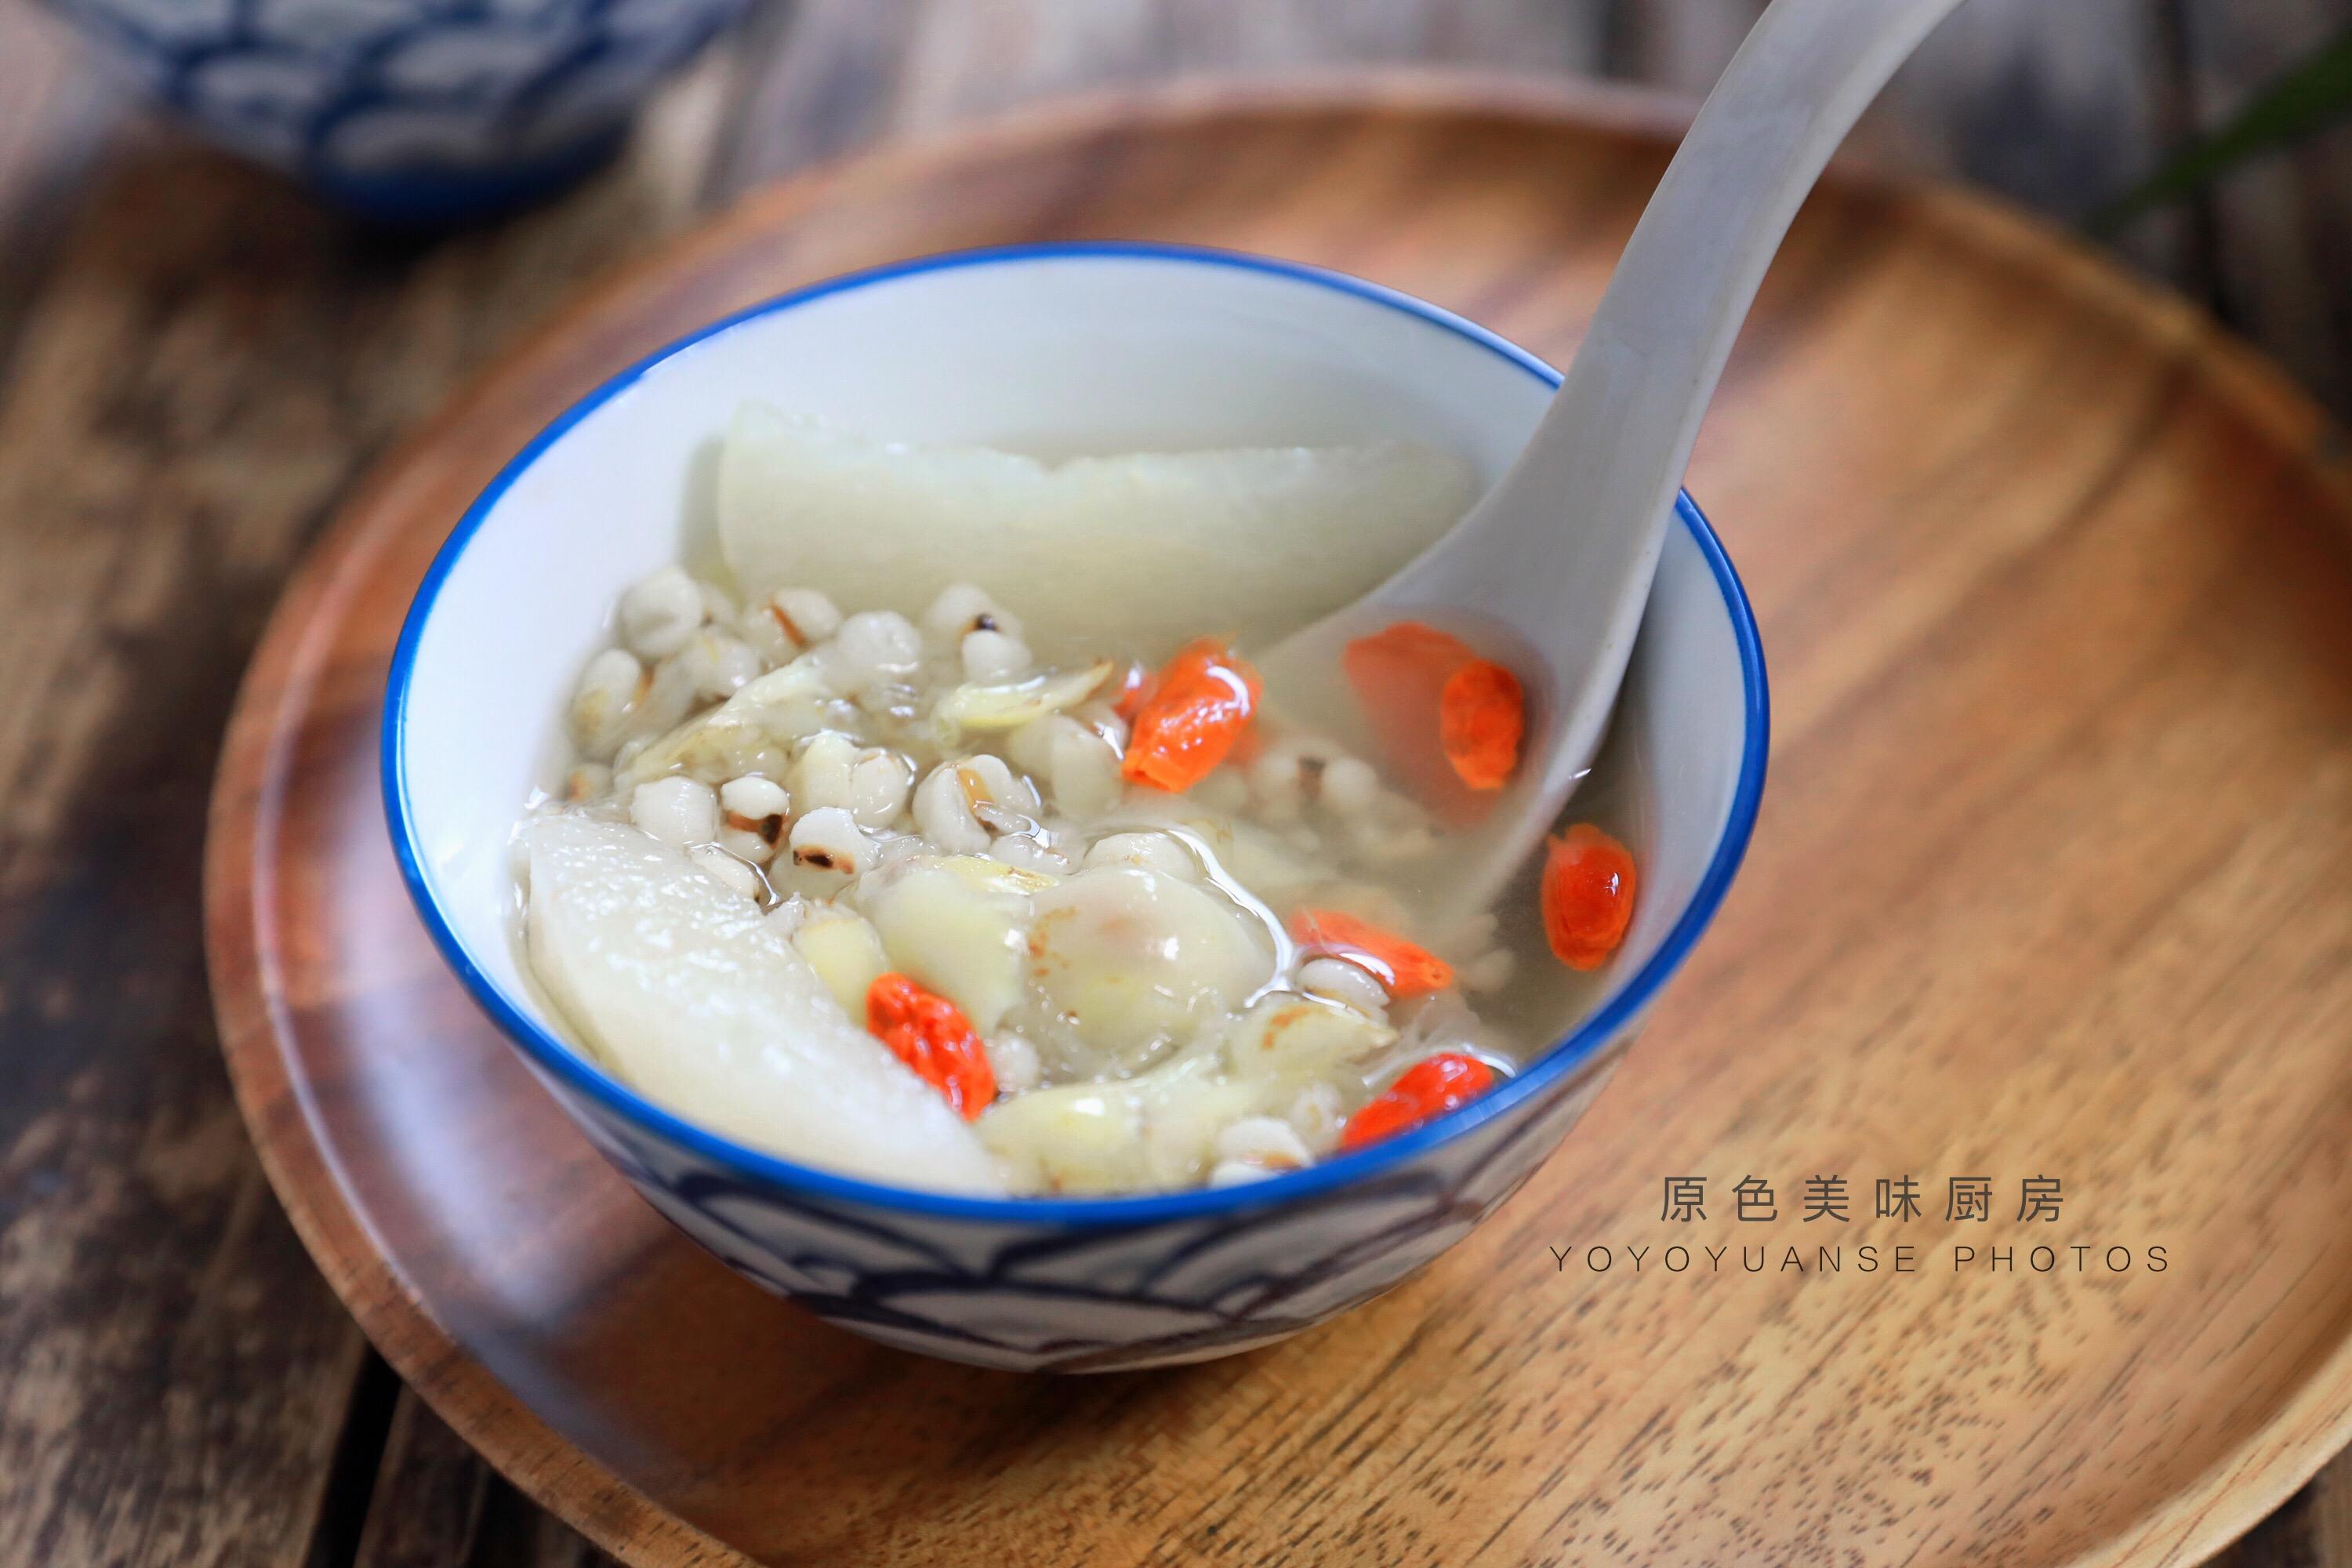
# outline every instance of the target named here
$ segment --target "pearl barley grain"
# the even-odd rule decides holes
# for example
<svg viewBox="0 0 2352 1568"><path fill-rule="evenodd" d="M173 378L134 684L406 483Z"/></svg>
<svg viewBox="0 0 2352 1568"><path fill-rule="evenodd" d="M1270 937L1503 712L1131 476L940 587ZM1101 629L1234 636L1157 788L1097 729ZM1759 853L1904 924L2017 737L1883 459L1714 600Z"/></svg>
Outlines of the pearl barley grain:
<svg viewBox="0 0 2352 1568"><path fill-rule="evenodd" d="M952 854L975 854L988 847L991 836L980 821L958 765L945 763L933 770L914 792L913 811L917 829L942 851Z"/></svg>
<svg viewBox="0 0 2352 1568"><path fill-rule="evenodd" d="M994 631L1018 642L1023 634L1022 624L983 590L971 583L957 583L941 589L923 616L923 630L941 647L957 647L967 635L976 631Z"/></svg>
<svg viewBox="0 0 2352 1568"><path fill-rule="evenodd" d="M718 846L730 855L752 865L765 867L775 858L778 847L757 831L722 826L716 841Z"/></svg>
<svg viewBox="0 0 2352 1568"><path fill-rule="evenodd" d="M618 613L622 640L636 654L646 659L662 659L684 647L703 623L705 603L700 587L682 567L666 566L630 587L620 598Z"/></svg>
<svg viewBox="0 0 2352 1568"><path fill-rule="evenodd" d="M790 794L803 812L827 807L849 808L854 801L853 773L858 748L845 734L829 731L816 734L805 743L794 765Z"/></svg>
<svg viewBox="0 0 2352 1568"><path fill-rule="evenodd" d="M1298 821L1306 802L1298 755L1288 748L1270 748L1248 765L1247 779L1262 820L1270 825L1286 826Z"/></svg>
<svg viewBox="0 0 2352 1568"><path fill-rule="evenodd" d="M1516 971L1516 955L1508 949L1496 948L1458 967L1455 973L1463 988L1473 993L1486 994L1499 991L1508 984Z"/></svg>
<svg viewBox="0 0 2352 1568"><path fill-rule="evenodd" d="M1000 631L977 629L967 634L961 642L961 658L967 680L987 683L1008 681L1026 671L1032 660L1029 649L1022 642Z"/></svg>
<svg viewBox="0 0 2352 1568"><path fill-rule="evenodd" d="M1068 858L1034 837L1024 835L1005 835L994 839L985 852L992 858L1014 868L1055 877L1067 876L1075 868Z"/></svg>
<svg viewBox="0 0 2352 1568"><path fill-rule="evenodd" d="M1048 782L1056 800L1064 810L1082 818L1108 813L1121 799L1124 792L1119 753L1107 739L1074 721L1057 715L1049 754Z"/></svg>
<svg viewBox="0 0 2352 1568"><path fill-rule="evenodd" d="M583 753L591 758L610 756L626 728L646 681L644 665L625 648L608 648L593 657L583 668L571 708L572 732Z"/></svg>
<svg viewBox="0 0 2352 1568"><path fill-rule="evenodd" d="M1336 1148L1346 1121L1344 1103L1338 1089L1328 1082L1316 1082L1302 1088L1292 1102L1286 1119L1305 1145L1318 1156L1327 1154Z"/></svg>
<svg viewBox="0 0 2352 1568"><path fill-rule="evenodd" d="M788 663L797 655L830 638L840 627L843 616L829 596L814 589L782 587L751 607L741 619L744 635L774 666Z"/></svg>
<svg viewBox="0 0 2352 1568"><path fill-rule="evenodd" d="M1190 881L1199 881L1203 874L1197 858L1186 846L1168 834L1154 832L1112 834L1096 842L1085 854L1083 864L1089 868L1111 866L1128 866Z"/></svg>
<svg viewBox="0 0 2352 1568"><path fill-rule="evenodd" d="M780 616L799 646L804 647L831 637L840 629L844 617L832 598L822 591L809 588L784 588L777 590L769 600L774 613Z"/></svg>
<svg viewBox="0 0 2352 1568"><path fill-rule="evenodd" d="M747 899L757 900L762 881L753 868L715 845L705 844L693 847L687 851L697 866L731 890Z"/></svg>
<svg viewBox="0 0 2352 1568"><path fill-rule="evenodd" d="M582 804L606 795L612 788L612 769L591 762L575 764L567 773L562 795L566 804Z"/></svg>
<svg viewBox="0 0 2352 1568"><path fill-rule="evenodd" d="M881 748L869 748L858 754L849 768L847 777L847 805L862 827L878 831L890 826L905 807L913 782L912 767L896 752Z"/></svg>
<svg viewBox="0 0 2352 1568"><path fill-rule="evenodd" d="M786 791L772 780L759 775L745 775L729 781L720 790L720 803L727 816L754 824L772 816L788 815L791 803Z"/></svg>
<svg viewBox="0 0 2352 1568"><path fill-rule="evenodd" d="M1296 1130L1285 1120L1270 1116L1251 1116L1233 1122L1217 1134L1213 1146L1218 1160L1244 1162L1268 1171L1296 1170L1312 1163L1313 1156Z"/></svg>
<svg viewBox="0 0 2352 1568"><path fill-rule="evenodd" d="M795 893L780 900L763 917L764 926L779 937L788 941L806 923L816 907L802 895Z"/></svg>
<svg viewBox="0 0 2352 1568"><path fill-rule="evenodd" d="M1320 802L1326 809L1341 817L1357 817L1368 815L1378 802L1381 789L1376 771L1367 762L1352 756L1340 756L1329 762L1322 774Z"/></svg>
<svg viewBox="0 0 2352 1568"><path fill-rule="evenodd" d="M722 701L764 671L758 652L740 639L708 632L693 637L674 659L684 668L695 699L699 702Z"/></svg>
<svg viewBox="0 0 2352 1568"><path fill-rule="evenodd" d="M634 825L655 838L677 847L709 842L717 837L720 822L718 794L707 784L687 776L674 775L639 784L631 795L630 813Z"/></svg>
<svg viewBox="0 0 2352 1568"><path fill-rule="evenodd" d="M765 866L774 858L789 813L790 801L785 790L772 780L760 775L746 775L730 781L719 790L723 826L718 842L729 852L755 865Z"/></svg>
<svg viewBox="0 0 2352 1568"><path fill-rule="evenodd" d="M992 807L1034 819L1042 811L1041 795L1033 781L1013 772L1003 759L982 752L955 764L968 796L985 821Z"/></svg>
<svg viewBox="0 0 2352 1568"><path fill-rule="evenodd" d="M827 673L838 689L854 691L874 688L914 672L921 658L921 638L905 616L888 611L865 611L845 618L828 651Z"/></svg>
<svg viewBox="0 0 2352 1568"><path fill-rule="evenodd" d="M788 840L794 866L836 874L845 879L854 878L866 868L871 842L847 809L828 806L808 811L793 823Z"/></svg>
<svg viewBox="0 0 2352 1568"><path fill-rule="evenodd" d="M1307 994L1332 1001L1375 1018L1384 1017L1390 998L1386 989L1376 976L1357 964L1337 957L1316 957L1301 966L1298 976L1299 988Z"/></svg>

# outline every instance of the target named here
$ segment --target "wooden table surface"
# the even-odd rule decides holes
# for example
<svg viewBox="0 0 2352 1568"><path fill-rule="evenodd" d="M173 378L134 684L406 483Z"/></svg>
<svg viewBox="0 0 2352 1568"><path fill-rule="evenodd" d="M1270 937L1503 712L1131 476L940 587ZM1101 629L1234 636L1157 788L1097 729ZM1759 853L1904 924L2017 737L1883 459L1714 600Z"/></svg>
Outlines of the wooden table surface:
<svg viewBox="0 0 2352 1568"><path fill-rule="evenodd" d="M378 1361L308 1261L261 1176L228 1095L206 1003L197 889L203 802L236 677L291 562L370 463L465 378L598 271L654 244L748 185L884 138L923 133L1045 94L1188 74L1286 71L1381 59L1608 76L1696 89L1709 80L1757 6L1745 0L816 0L770 9L656 102L622 165L558 205L496 228L429 242L373 237L146 116L48 16L0 0L0 1564L563 1564L601 1559L488 1472ZM2346 0L1974 0L1903 76L1856 141L1866 156L1975 179L2063 219L2075 216L2347 19ZM2352 132L2245 170L2195 204L2139 225L2123 248L2267 349L2341 415L2352 411ZM2224 1560L2352 1568L2352 1458L2335 1465Z"/></svg>

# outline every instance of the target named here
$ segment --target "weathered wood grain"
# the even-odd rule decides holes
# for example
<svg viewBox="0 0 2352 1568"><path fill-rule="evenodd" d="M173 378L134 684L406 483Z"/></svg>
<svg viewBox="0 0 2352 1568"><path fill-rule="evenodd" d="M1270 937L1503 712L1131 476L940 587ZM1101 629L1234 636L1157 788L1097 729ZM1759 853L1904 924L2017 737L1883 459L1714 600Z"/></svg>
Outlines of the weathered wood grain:
<svg viewBox="0 0 2352 1568"><path fill-rule="evenodd" d="M319 1533L365 1347L307 1259L260 1175L215 1060L196 914L199 812L239 673L287 569L355 471L577 279L651 241L685 212L673 160L694 124L655 123L633 163L572 203L500 232L418 247L370 239L276 180L140 126L97 126L48 22L0 9L0 201L31 226L0 268L0 662L8 692L0 735L0 1564L298 1563ZM103 138L90 183L69 192L44 185Z"/></svg>
<svg viewBox="0 0 2352 1568"><path fill-rule="evenodd" d="M241 249L216 217L268 214L248 176L182 165L192 202L215 197L226 211L160 238L139 209L173 208L153 165L123 174L122 205L79 219L58 248L51 297L23 322L0 408L0 515L8 519L7 570L0 574L0 667L9 671L10 700L0 722L0 1162L10 1203L0 1299L0 1562L214 1563L298 1548L309 1528L361 1345L301 1254L240 1138L224 1079L213 1068L194 917L198 847L189 805L201 796L244 655L276 584L242 568L254 553L288 550L305 478L299 465L248 478L227 471L298 398L201 365L229 318L253 306L250 280L220 279L211 310L191 310L162 342L149 339L157 305Z"/></svg>
<svg viewBox="0 0 2352 1568"><path fill-rule="evenodd" d="M362 1531L353 1549L352 1568L431 1568L475 1562L493 1479L474 1451L413 1394L402 1393L389 1424L379 1468L371 1480Z"/></svg>
<svg viewBox="0 0 2352 1568"><path fill-rule="evenodd" d="M2214 304L2226 321L2253 340L2344 416L2352 416L2352 134L2340 129L2294 149L2265 157L2225 177L2211 193L2217 250ZM2181 0L2193 109L2202 124L2218 124L2289 65L2352 23L2352 14L2337 0Z"/></svg>
<svg viewBox="0 0 2352 1568"><path fill-rule="evenodd" d="M571 286L755 181L884 137L940 128L1043 92L1391 58L1607 73L1702 89L1736 41L1755 0L1383 0L1362 7L1228 0L1093 0L991 7L806 0L772 8L758 29L660 101L625 170L497 233L400 247L372 240L139 118L44 12L0 0L0 665L12 696L0 752L0 1563L313 1561L339 1568L357 1547L373 1470L351 1480L337 1465L391 1439L373 1394L356 1434L343 1424L372 1381L359 1345L299 1261L236 1144L191 969L192 828L142 817L135 804L201 789L234 672L292 554L361 468ZM2035 7L1977 0L1975 31L1930 47L1867 132L1874 155L1974 174L2065 216L2118 162L2226 109L2330 17L2321 0L2158 0ZM2192 289L2344 407L2347 193L2340 139L2254 171L2131 237L2135 260ZM2237 1550L2242 1567L2352 1563L2346 1466ZM577 1542L497 1480L482 1480L473 1563L570 1562ZM268 1303L267 1355L241 1340L255 1296ZM410 1483L386 1447L383 1503L400 1509ZM1901 626L1927 607L1849 601Z"/></svg>
<svg viewBox="0 0 2352 1568"><path fill-rule="evenodd" d="M2166 100L2161 14L2143 0L2081 0L2057 6L2032 0L1970 0L1937 30L1892 83L1872 116L1875 141L1921 172L1971 180L2061 221L2073 221L2136 176L2155 152L2189 129L2169 119L2179 110Z"/></svg>
<svg viewBox="0 0 2352 1568"><path fill-rule="evenodd" d="M1742 41L1762 6L1759 0L1647 0L1612 7L1603 63L1608 74L1696 98L1703 96Z"/></svg>
<svg viewBox="0 0 2352 1568"><path fill-rule="evenodd" d="M121 115L121 96L107 84L70 41L58 20L21 5L0 5L0 234L7 242L0 247L0 380L5 377L17 327L54 253L58 214L69 204L74 187L105 140L104 132Z"/></svg>
<svg viewBox="0 0 2352 1568"><path fill-rule="evenodd" d="M385 1434L381 1460L365 1490L362 1532L348 1553L332 1557L355 1568L610 1568L613 1560L594 1549L568 1526L527 1500L488 1468L475 1451L415 1394L401 1388Z"/></svg>
<svg viewBox="0 0 2352 1568"><path fill-rule="evenodd" d="M2065 222L2125 187L2201 126L2212 124L2347 16L2326 0L2194 0L2150 5L2126 0L2051 5L1977 1L1958 13L1905 69L1855 138L1856 150L1884 163L1969 178ZM2273 353L2341 417L2352 412L2352 142L2342 135L2265 163L2137 224L2120 247L2134 264L2172 283ZM1757 7L1753 0L1648 0L1620 9L1608 64L1612 73L1701 92L1736 47ZM2352 1458L2347 1458L2231 1552L2232 1568L2324 1568L2352 1562L2352 1531L2322 1532L2324 1511L2311 1500L2352 1494Z"/></svg>
<svg viewBox="0 0 2352 1568"><path fill-rule="evenodd" d="M2194 126L2188 100L2177 89L2168 10L2149 0L1972 0L1944 23L1897 75L1851 138L1850 153L1886 167L1977 183L2058 222L2073 222L2126 185ZM1758 0L1646 0L1620 9L1608 58L1611 73L1699 95L1711 85L1761 7ZM2210 280L2185 214L2154 216L2124 238L2121 248L2136 266L2200 296Z"/></svg>
<svg viewBox="0 0 2352 1568"><path fill-rule="evenodd" d="M867 142L934 131L1046 96L1206 77L1258 76L1386 62L1508 69L1529 73L1591 72L1600 68L1608 9L1605 0L1380 0L1338 7L1317 0L1109 0L1073 6L1056 0L994 0L987 5L929 6L911 0L803 0L760 67L718 180L731 192Z"/></svg>
<svg viewBox="0 0 2352 1568"><path fill-rule="evenodd" d="M1268 74L1385 63L1592 75L1600 66L1606 7L1597 0L1569 0L1537 7L1510 0L1469 0L1445 6L1421 0L1375 0L1339 8L1314 0L1272 0L1250 5L1183 0L1171 4L1095 7L1075 26L1067 9L1048 0L1020 0L1020 4L938 10L925 19L899 84L899 125L916 132L1049 94L1215 74Z"/></svg>
<svg viewBox="0 0 2352 1568"><path fill-rule="evenodd" d="M2341 1239L2352 1122L2352 477L2314 458L2311 410L2189 312L2034 232L1957 198L1837 184L1810 208L1762 301L1694 465L1764 616L1780 700L1777 776L1750 867L1714 935L1587 1126L1498 1219L1406 1289L1295 1344L1170 1375L1046 1384L921 1363L848 1341L751 1291L658 1223L595 1161L457 993L404 910L371 792L373 705L399 609L448 515L538 422L623 357L732 303L856 262L978 240L1102 232L1238 243L1350 266L1465 310L1558 356L1570 348L1665 145L1490 92L1458 109L1427 85L1297 109L1194 93L1138 130L1113 119L997 132L952 153L903 153L754 201L657 267L633 271L455 409L359 499L289 595L253 674L215 798L211 885L217 995L248 1117L316 1255L402 1373L506 1470L632 1561L918 1562L960 1557L1169 1561L2186 1563L2257 1520L2340 1440L2352 1368L2352 1249ZM2169 1248L2165 1274L1672 1279L1561 1273L1550 1247L1753 1239L1660 1232L1660 1177L1823 1171L2063 1175L2069 1245ZM1940 1250L1971 1234L1930 1216L1916 1233L1859 1223L1844 1238Z"/></svg>

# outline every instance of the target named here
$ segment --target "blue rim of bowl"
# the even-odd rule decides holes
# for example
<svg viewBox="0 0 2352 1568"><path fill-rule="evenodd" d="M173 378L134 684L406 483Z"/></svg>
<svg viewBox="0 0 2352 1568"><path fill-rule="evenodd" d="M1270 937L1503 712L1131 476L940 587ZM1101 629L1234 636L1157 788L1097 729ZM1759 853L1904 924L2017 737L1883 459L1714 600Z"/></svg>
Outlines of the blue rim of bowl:
<svg viewBox="0 0 2352 1568"><path fill-rule="evenodd" d="M1237 1214L1304 1199L1380 1174L1512 1110L1570 1074L1634 1022L1685 960L1724 899L1746 852L1760 804L1769 750L1769 695L1759 630L1743 585L1715 531L1686 492L1677 492L1676 512L1706 558L1724 599L1738 647L1744 691L1745 745L1732 804L1706 872L1658 950L1553 1047L1487 1096L1372 1147L1255 1184L1138 1196L980 1198L888 1185L797 1163L723 1138L652 1102L603 1070L516 1004L479 968L441 910L415 842L405 775L405 709L418 645L445 579L509 487L541 454L594 411L659 366L731 328L837 294L936 271L1040 261L1096 259L1191 264L1252 271L1356 297L1466 339L1556 388L1561 374L1537 356L1468 320L1399 290L1327 268L1242 252L1158 243L1109 241L1025 244L942 253L842 275L732 312L667 345L608 379L558 416L499 471L460 520L427 569L404 624L390 669L380 738L382 784L392 841L404 879L429 934L476 1002L540 1069L614 1114L751 1184L837 1204L979 1222L1065 1228L1126 1226Z"/></svg>

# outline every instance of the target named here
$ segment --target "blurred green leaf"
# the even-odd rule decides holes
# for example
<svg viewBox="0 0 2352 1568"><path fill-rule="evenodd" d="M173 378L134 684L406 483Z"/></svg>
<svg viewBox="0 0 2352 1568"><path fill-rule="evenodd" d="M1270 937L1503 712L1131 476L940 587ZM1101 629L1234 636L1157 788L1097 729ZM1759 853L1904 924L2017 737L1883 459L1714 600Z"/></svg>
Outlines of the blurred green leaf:
<svg viewBox="0 0 2352 1568"><path fill-rule="evenodd" d="M2264 88L2229 121L2179 151L2148 178L2092 214L2085 226L2095 237L2110 237L2145 211L2192 193L2246 159L2309 136L2352 113L2352 27L2348 27Z"/></svg>

